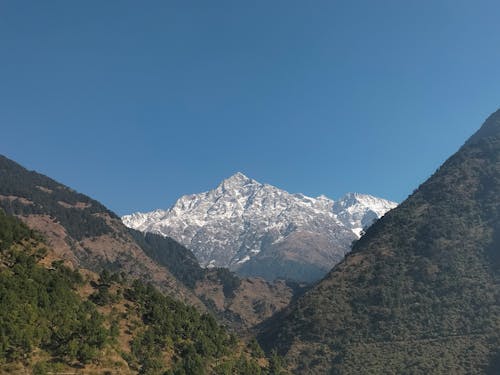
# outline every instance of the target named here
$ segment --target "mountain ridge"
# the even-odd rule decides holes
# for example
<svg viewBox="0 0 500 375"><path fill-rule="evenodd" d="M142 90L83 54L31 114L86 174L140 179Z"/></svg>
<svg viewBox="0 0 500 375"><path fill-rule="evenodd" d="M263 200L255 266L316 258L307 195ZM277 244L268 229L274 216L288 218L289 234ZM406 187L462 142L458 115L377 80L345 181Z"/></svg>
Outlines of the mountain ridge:
<svg viewBox="0 0 500 375"><path fill-rule="evenodd" d="M37 172L28 170L7 157L0 155L0 206L6 213L17 216L31 228L43 233L59 257L72 263L74 267L83 267L99 273L103 268L110 270L120 269L131 277L138 277L152 282L163 291L179 299L204 309L204 304L181 282L174 277L168 269L155 263L132 238L128 229L121 222L118 216L97 201Z"/></svg>
<svg viewBox="0 0 500 375"><path fill-rule="evenodd" d="M238 172L224 180L214 189L201 193L181 196L168 210L158 209L148 213L136 213L121 217L124 224L134 229L169 236L191 249L203 266L227 267L246 276L260 276L269 279L281 277L299 281L314 281L322 276L348 252L352 241L358 238L364 228L397 204L368 195L349 193L336 202L324 196L314 198L298 193L293 194L268 184L261 183ZM257 262L261 260L269 270L264 272L258 272L258 265L246 265L248 261ZM305 275L297 271L301 264L305 267L312 266L312 270ZM304 235L310 237L310 247L302 243ZM289 267L279 267L285 262L291 263ZM310 236L317 233L317 240ZM286 252L293 248L293 254Z"/></svg>

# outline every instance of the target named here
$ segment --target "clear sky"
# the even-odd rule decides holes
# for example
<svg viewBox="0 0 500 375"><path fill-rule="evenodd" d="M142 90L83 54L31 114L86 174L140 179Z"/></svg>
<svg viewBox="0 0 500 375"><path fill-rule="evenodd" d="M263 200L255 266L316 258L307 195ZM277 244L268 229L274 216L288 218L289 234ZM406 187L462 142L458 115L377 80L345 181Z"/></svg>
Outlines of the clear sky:
<svg viewBox="0 0 500 375"><path fill-rule="evenodd" d="M337 198L349 191L369 193L401 202L479 127L484 118L500 106L500 3L496 1L409 1L295 1L291 0L239 1L124 1L40 1L0 0L0 152L29 168L39 171L99 200L119 214L167 207L183 194L208 190L236 171L293 192Z"/></svg>

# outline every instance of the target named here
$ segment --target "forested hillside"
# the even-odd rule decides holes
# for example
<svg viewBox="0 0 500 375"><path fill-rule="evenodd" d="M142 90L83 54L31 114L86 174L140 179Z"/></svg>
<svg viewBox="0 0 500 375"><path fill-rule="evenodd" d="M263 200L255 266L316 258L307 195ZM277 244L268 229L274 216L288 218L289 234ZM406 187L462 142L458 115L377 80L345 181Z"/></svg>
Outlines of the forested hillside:
<svg viewBox="0 0 500 375"><path fill-rule="evenodd" d="M285 312L267 323L260 342L268 348L274 347L285 355L290 367L298 373L324 373L347 374L372 373L397 374L470 374L500 374L500 110L488 119L481 130L441 167L404 202L368 229L344 261L332 270L329 275Z"/></svg>
<svg viewBox="0 0 500 375"><path fill-rule="evenodd" d="M6 213L16 215L30 227L43 233L48 243L59 258L69 261L74 267L81 267L98 272L104 269L122 272L133 278L139 278L144 281L153 283L164 292L174 297L202 308L203 304L186 286L172 275L167 268L160 266L145 253L116 215L98 202L63 185L44 175L28 170L4 156L0 156L0 206Z"/></svg>
<svg viewBox="0 0 500 375"><path fill-rule="evenodd" d="M18 373L26 371L41 374L69 372L73 373L166 374L277 374L281 373L279 357L273 356L268 360L255 342L245 344L224 329L208 314L201 314L195 309L160 293L150 284L128 279L122 274L104 271L98 276L89 271L72 269L54 257L54 253L38 234L17 219L7 216L0 209L0 373Z"/></svg>
<svg viewBox="0 0 500 375"><path fill-rule="evenodd" d="M219 321L229 325L238 331L245 331L285 307L296 294L302 291L301 285L281 281L272 283L258 278L240 278L234 273L225 268L202 268L198 263L192 252L171 238L151 233L143 233L129 228L132 236L148 256L160 265L166 267L176 278L193 291L202 300L209 310L217 317Z"/></svg>

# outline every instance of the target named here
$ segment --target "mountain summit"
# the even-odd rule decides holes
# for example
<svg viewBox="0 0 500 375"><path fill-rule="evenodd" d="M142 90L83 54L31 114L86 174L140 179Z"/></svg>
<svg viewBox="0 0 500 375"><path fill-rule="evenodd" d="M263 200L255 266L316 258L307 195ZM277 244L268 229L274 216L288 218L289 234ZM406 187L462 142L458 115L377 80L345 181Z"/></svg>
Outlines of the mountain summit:
<svg viewBox="0 0 500 375"><path fill-rule="evenodd" d="M500 134L500 109L499 109L488 117L480 129L468 140L466 144L470 144L475 143L486 137L497 136Z"/></svg>
<svg viewBox="0 0 500 375"><path fill-rule="evenodd" d="M156 210L152 212L127 215L122 218L126 226L146 232L151 232L174 238L192 250L203 266L227 267L244 275L260 276L267 279L284 278L300 281L314 281L320 278L349 251L352 241L357 239L362 230L389 210L395 207L396 203L367 195L350 193L338 201L334 201L324 196L314 198L299 194L292 194L268 184L263 184L238 172L220 183L216 189L204 193L182 196L169 210Z"/></svg>
<svg viewBox="0 0 500 375"><path fill-rule="evenodd" d="M242 173L238 172L226 179L221 183L221 186L223 186L227 189L236 188L249 184L258 184L258 182L248 177Z"/></svg>

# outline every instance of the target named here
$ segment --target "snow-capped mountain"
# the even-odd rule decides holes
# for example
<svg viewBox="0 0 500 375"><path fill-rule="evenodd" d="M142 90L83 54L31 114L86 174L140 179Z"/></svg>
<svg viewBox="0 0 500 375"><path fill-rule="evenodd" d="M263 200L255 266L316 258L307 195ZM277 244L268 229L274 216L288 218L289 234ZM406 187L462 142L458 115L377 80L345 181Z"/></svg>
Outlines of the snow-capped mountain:
<svg viewBox="0 0 500 375"><path fill-rule="evenodd" d="M337 201L333 202L332 211L336 216L345 226L349 228L359 237L363 231L365 229L371 225L388 211L396 207L397 203L369 195L356 193L347 193L346 195Z"/></svg>
<svg viewBox="0 0 500 375"><path fill-rule="evenodd" d="M204 193L182 196L169 210L157 210L147 213L135 213L121 218L126 226L142 231L156 233L171 237L191 249L203 266L227 267L242 274L261 276L270 279L281 277L304 281L311 281L321 277L349 251L352 241L358 238L362 229L394 207L396 203L367 195L350 193L338 201L334 201L324 196L314 198L299 194L292 194L267 184L262 184L240 173L237 173L221 183L216 189Z"/></svg>

